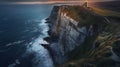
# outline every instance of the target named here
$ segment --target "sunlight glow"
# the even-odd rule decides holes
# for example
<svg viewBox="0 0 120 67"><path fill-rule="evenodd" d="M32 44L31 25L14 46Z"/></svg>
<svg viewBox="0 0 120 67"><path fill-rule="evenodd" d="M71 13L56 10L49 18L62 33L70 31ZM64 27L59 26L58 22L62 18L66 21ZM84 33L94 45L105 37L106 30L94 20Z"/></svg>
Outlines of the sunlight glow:
<svg viewBox="0 0 120 67"><path fill-rule="evenodd" d="M12 2L7 4L83 4L85 2L83 1L45 1L43 2Z"/></svg>

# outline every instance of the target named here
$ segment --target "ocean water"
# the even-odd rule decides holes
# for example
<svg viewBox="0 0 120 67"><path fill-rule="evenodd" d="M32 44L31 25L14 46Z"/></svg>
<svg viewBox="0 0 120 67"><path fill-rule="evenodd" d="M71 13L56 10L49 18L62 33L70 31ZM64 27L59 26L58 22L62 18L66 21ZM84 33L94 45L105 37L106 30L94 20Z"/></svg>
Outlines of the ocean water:
<svg viewBox="0 0 120 67"><path fill-rule="evenodd" d="M0 67L53 67L53 63L48 51L43 47L39 44L47 44L47 42L43 40L43 38L48 36L47 32L49 28L48 29L48 25L45 23L45 18L49 17L50 13L52 9L52 5L0 5Z"/></svg>

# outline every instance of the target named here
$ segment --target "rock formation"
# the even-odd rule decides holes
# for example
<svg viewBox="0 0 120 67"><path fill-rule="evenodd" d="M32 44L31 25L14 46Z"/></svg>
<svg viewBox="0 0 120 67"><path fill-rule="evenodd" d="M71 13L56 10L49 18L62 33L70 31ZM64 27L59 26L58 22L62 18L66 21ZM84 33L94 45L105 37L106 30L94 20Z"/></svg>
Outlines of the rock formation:
<svg viewBox="0 0 120 67"><path fill-rule="evenodd" d="M119 58L120 56L119 51L120 53L119 49L120 46L118 44L119 44L118 39L119 39L117 35L119 35L118 29L119 28L119 25L117 25L113 23L108 23L106 19L102 16L98 15L88 8L81 6L68 6L64 5L62 6L57 6L53 7L51 14L47 20L49 24L50 29L48 32L50 36L50 37L44 39L46 40L50 43L49 47L51 50L54 62L58 67L58 64L63 64L59 67L96 67L96 66L99 67L103 64L106 64L102 67L109 67L109 64L111 64L111 62L114 66L116 62L114 58L109 58L112 57L113 51ZM113 44L117 44L114 47ZM108 48L110 47L114 48L112 49ZM115 26L118 27L118 28L116 28L115 27ZM68 60L70 61L72 62L68 62ZM114 31L112 30L115 29ZM119 47L116 47L117 46L119 46ZM75 60L77 61L72 61ZM62 63L67 63L65 64ZM98 60L100 61L97 61Z"/></svg>

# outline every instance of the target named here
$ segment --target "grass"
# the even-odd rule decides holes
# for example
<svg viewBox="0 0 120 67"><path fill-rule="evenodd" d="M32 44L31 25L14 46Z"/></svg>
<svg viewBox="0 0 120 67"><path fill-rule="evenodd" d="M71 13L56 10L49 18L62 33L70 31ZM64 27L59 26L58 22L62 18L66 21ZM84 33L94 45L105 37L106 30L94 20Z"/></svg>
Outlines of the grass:
<svg viewBox="0 0 120 67"><path fill-rule="evenodd" d="M92 25L90 24L102 24L103 22L103 18L101 16L97 15L94 14L93 11L92 11L88 8L87 8L80 6L66 6L65 9L64 8L62 12L66 13L66 15L77 21L79 23L78 26L79 27Z"/></svg>
<svg viewBox="0 0 120 67"><path fill-rule="evenodd" d="M105 9L95 7L91 7L94 12L100 15L105 16L106 16L119 17L120 17L120 12L117 12Z"/></svg>
<svg viewBox="0 0 120 67"><path fill-rule="evenodd" d="M67 63L66 63L59 67L115 67L114 61L108 57L105 57L106 55L108 56L108 54L107 54L110 50L109 51L109 47L112 47L114 42L118 39L115 39L117 38L115 37L120 35L119 29L120 29L119 23L115 23L111 22L112 23L108 23L104 30L98 35L97 35L93 37L87 37L84 43L72 51L73 52L68 53L68 56L72 57L71 58L71 60ZM104 20L99 16L107 16L116 17L120 17L120 13L118 12L107 10L106 9L92 8L92 9L98 16L92 14L95 14L90 11L82 7L82 8L77 6L74 8L75 7L71 7L68 9L66 9L70 11L66 13L68 14L67 15L76 20L79 21L79 25L89 26L90 25L96 24L100 26L100 25L104 25L102 20ZM92 49L93 45L93 44L95 40L99 40L101 42L99 47L95 49Z"/></svg>
<svg viewBox="0 0 120 67"><path fill-rule="evenodd" d="M95 36L93 37L88 37L84 40L86 41L78 47L68 54L70 58L71 56L72 59L76 59L76 60L81 58L85 58L86 57L87 59L88 55L88 54L90 50L92 47L92 45L96 37Z"/></svg>

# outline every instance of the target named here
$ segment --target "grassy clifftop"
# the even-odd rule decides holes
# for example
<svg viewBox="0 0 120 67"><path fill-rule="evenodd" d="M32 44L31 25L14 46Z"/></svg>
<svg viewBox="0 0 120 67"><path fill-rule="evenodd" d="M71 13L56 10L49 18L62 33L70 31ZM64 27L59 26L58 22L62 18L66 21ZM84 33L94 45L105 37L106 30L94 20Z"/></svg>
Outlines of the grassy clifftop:
<svg viewBox="0 0 120 67"><path fill-rule="evenodd" d="M92 6L92 10L98 14L104 16L108 16L119 17L120 19L120 12L118 12L114 11L101 8L93 7Z"/></svg>
<svg viewBox="0 0 120 67"><path fill-rule="evenodd" d="M62 12L66 13L66 15L72 18L78 22L79 22L78 26L83 26L95 24L100 24L104 24L104 20L100 20L103 19L105 19L99 15L98 15L95 13L89 8L81 6L63 6L62 9L63 7ZM100 23L100 22L101 22L102 23Z"/></svg>
<svg viewBox="0 0 120 67"><path fill-rule="evenodd" d="M120 30L119 32L120 28L119 26L120 24L120 20L117 19L117 20L113 18L107 19L108 20L111 22L105 22L103 18L108 18L108 16L112 17L116 17L118 18L120 17L118 12L111 11L107 10L104 10L96 8L92 8L92 9L80 6L67 6L67 8L66 6L64 10L63 8L63 13L64 11L67 15L68 16L74 19L79 22L79 26L85 26L95 24L101 25L102 24L107 23L107 25L106 25L104 30L98 35L94 37L87 37L84 43L79 47L74 50L68 54L72 59L68 62L58 67L120 67L120 64L115 60L110 57L113 55L112 50L118 57L120 54L119 55L120 49L119 51L120 47ZM103 20L101 20L102 17ZM97 42L98 44L95 43Z"/></svg>

